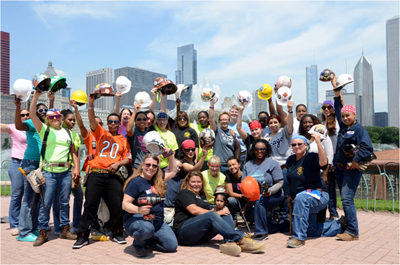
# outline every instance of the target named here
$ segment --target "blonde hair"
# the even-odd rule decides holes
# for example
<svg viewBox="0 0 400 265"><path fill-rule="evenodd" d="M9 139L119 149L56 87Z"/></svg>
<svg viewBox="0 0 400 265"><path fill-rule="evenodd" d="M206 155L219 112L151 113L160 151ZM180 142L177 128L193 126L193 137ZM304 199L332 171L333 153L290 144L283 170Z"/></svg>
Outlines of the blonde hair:
<svg viewBox="0 0 400 265"><path fill-rule="evenodd" d="M49 116L46 116L45 121L44 119L44 124L49 127L52 127L49 120ZM60 115L61 121L65 118L64 117L61 113ZM62 125L61 127L63 127Z"/></svg>
<svg viewBox="0 0 400 265"><path fill-rule="evenodd" d="M167 188L163 179L163 174L162 170L158 167L157 172L152 176L153 183L159 197L164 197L167 191ZM125 192L127 186L132 179L142 175L143 171L143 167L146 159L151 158L156 161L157 161L158 165L159 166L160 162L159 158L156 156L151 154L147 154L143 156L143 158L142 162L132 176L127 179L125 183L123 188L123 192Z"/></svg>
<svg viewBox="0 0 400 265"><path fill-rule="evenodd" d="M186 189L191 191L195 193L194 191L190 189L189 182L192 177L197 176L195 177L200 177L202 182L202 187L200 191L199 190L199 194L205 195L204 188L205 184L203 176L201 172L199 171L192 171L187 175L183 181L181 188L181 190Z"/></svg>
<svg viewBox="0 0 400 265"><path fill-rule="evenodd" d="M238 111L241 109L236 105L233 105L230 109L230 110L234 109Z"/></svg>
<svg viewBox="0 0 400 265"><path fill-rule="evenodd" d="M221 163L220 158L216 155L214 155L210 157L207 164L208 165L212 164L216 165L220 165Z"/></svg>

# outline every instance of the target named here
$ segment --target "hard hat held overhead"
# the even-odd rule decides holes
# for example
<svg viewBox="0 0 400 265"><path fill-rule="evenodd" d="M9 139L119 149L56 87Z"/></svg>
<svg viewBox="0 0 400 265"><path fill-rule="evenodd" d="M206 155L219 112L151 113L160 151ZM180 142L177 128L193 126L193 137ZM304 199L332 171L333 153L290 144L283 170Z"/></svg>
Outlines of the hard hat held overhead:
<svg viewBox="0 0 400 265"><path fill-rule="evenodd" d="M273 90L271 86L268 84L264 84L259 88L258 93L258 97L263 100L267 100L271 98L273 94Z"/></svg>
<svg viewBox="0 0 400 265"><path fill-rule="evenodd" d="M277 103L277 104L282 105L287 105L287 102L292 100L292 92L290 88L286 87L280 87L275 95Z"/></svg>
<svg viewBox="0 0 400 265"><path fill-rule="evenodd" d="M310 134L314 132L320 134L321 141L326 139L327 138L327 134L328 132L325 126L321 124L316 124L318 125L314 125L308 132Z"/></svg>
<svg viewBox="0 0 400 265"><path fill-rule="evenodd" d="M35 74L32 79L32 83L35 90L37 90L41 92L44 92L49 91L51 83L51 79L47 77L48 76L40 73L37 74Z"/></svg>
<svg viewBox="0 0 400 265"><path fill-rule="evenodd" d="M291 78L290 78L287 76L281 76L277 79L276 84L276 86L278 89L285 86L286 87L291 88L292 82Z"/></svg>
<svg viewBox="0 0 400 265"><path fill-rule="evenodd" d="M123 76L119 76L116 80L116 89L122 93L120 94L125 94L129 92L131 88L131 82L127 77Z"/></svg>
<svg viewBox="0 0 400 265"><path fill-rule="evenodd" d="M70 100L75 100L78 106L82 106L88 103L88 98L87 94L83 91L82 90L78 90L74 92L71 97Z"/></svg>
<svg viewBox="0 0 400 265"><path fill-rule="evenodd" d="M151 131L147 133L146 134L143 138L143 142L149 152L154 155L161 155L164 151L165 144L159 133L156 131Z"/></svg>
<svg viewBox="0 0 400 265"><path fill-rule="evenodd" d="M13 86L13 90L16 97L20 99L22 103L27 101L29 99L32 89L32 83L30 80L22 79L18 79L14 82Z"/></svg>
<svg viewBox="0 0 400 265"><path fill-rule="evenodd" d="M53 93L55 93L60 90L67 87L66 78L59 76L54 76L50 78L52 79L51 80L50 89Z"/></svg>
<svg viewBox="0 0 400 265"><path fill-rule="evenodd" d="M252 102L252 96L250 92L243 90L245 91L240 91L238 94L238 99L239 103L243 105L245 108L251 106Z"/></svg>
<svg viewBox="0 0 400 265"><path fill-rule="evenodd" d="M341 89L346 85L354 82L354 81L353 77L348 74L343 74L339 76L336 81L336 85L337 85L336 89Z"/></svg>
<svg viewBox="0 0 400 265"><path fill-rule="evenodd" d="M199 135L200 143L200 147L203 148L207 148L211 149L213 147L215 140L215 134L213 130L209 128L206 128L202 130Z"/></svg>
<svg viewBox="0 0 400 265"><path fill-rule="evenodd" d="M178 99L179 98L186 92L190 89L192 85L178 84L177 87L177 92L176 90L175 95Z"/></svg>
<svg viewBox="0 0 400 265"><path fill-rule="evenodd" d="M215 101L219 99L219 97L218 93L214 92L213 90L209 88L204 88L201 94L201 97L202 101L206 102Z"/></svg>
<svg viewBox="0 0 400 265"><path fill-rule="evenodd" d="M151 104L151 100L150 96L147 92L143 91L144 92L138 92L135 96L134 101L134 105L140 104L141 106L141 108L147 108Z"/></svg>
<svg viewBox="0 0 400 265"><path fill-rule="evenodd" d="M112 88L109 84L105 83L100 83L102 84L98 84L94 90L94 92L89 95L91 96L95 96L95 98L99 98L102 96L114 96L114 92Z"/></svg>
<svg viewBox="0 0 400 265"><path fill-rule="evenodd" d="M328 69L326 69L321 72L319 80L323 82L329 82L333 80L335 75L336 74L332 71Z"/></svg>
<svg viewBox="0 0 400 265"><path fill-rule="evenodd" d="M164 77L160 77L156 79L154 83L154 87L158 89L158 91L160 91L162 95L170 95L174 94L177 90L177 86L170 80Z"/></svg>

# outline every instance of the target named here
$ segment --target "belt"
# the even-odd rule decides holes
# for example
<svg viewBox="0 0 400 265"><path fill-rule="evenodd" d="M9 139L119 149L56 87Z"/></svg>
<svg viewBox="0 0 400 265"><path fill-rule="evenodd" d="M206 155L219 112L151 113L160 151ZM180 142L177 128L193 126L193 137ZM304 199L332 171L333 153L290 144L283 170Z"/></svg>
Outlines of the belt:
<svg viewBox="0 0 400 265"><path fill-rule="evenodd" d="M48 167L65 167L70 168L73 166L68 162L61 162L47 163L46 161L45 166Z"/></svg>
<svg viewBox="0 0 400 265"><path fill-rule="evenodd" d="M282 170L287 168L286 167L285 165L284 165L282 165L280 166Z"/></svg>
<svg viewBox="0 0 400 265"><path fill-rule="evenodd" d="M246 155L247 151L243 151L243 153L242 151L240 155L243 156L241 155Z"/></svg>
<svg viewBox="0 0 400 265"><path fill-rule="evenodd" d="M336 163L336 167L343 168L347 167L347 165L345 164L340 163Z"/></svg>
<svg viewBox="0 0 400 265"><path fill-rule="evenodd" d="M99 168L91 168L91 171L94 172L102 173L107 174L116 174L111 172L111 171Z"/></svg>

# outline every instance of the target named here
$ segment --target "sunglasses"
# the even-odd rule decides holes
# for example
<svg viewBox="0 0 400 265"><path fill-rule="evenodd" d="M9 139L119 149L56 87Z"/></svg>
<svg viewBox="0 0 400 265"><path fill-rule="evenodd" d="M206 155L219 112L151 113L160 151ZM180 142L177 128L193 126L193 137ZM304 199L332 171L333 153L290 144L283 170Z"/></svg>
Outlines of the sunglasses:
<svg viewBox="0 0 400 265"><path fill-rule="evenodd" d="M258 152L262 152L266 151L266 148L255 148L255 151Z"/></svg>
<svg viewBox="0 0 400 265"><path fill-rule="evenodd" d="M29 117L29 113L25 114L20 114L21 117Z"/></svg>
<svg viewBox="0 0 400 265"><path fill-rule="evenodd" d="M195 148L188 148L186 149L183 150L189 152L191 151L194 152L195 150Z"/></svg>
<svg viewBox="0 0 400 265"><path fill-rule="evenodd" d="M117 124L119 123L119 120L109 120L107 121L109 125L114 123Z"/></svg>
<svg viewBox="0 0 400 265"><path fill-rule="evenodd" d="M44 112L45 113L49 110L47 109L38 109L37 112L39 113L43 113Z"/></svg>
<svg viewBox="0 0 400 265"><path fill-rule="evenodd" d="M179 121L186 121L188 119L185 117L181 117L180 116Z"/></svg>
<svg viewBox="0 0 400 265"><path fill-rule="evenodd" d="M60 115L56 114L58 115L48 116L50 120L52 120L57 119L61 117L61 115Z"/></svg>
<svg viewBox="0 0 400 265"><path fill-rule="evenodd" d="M147 118L137 118L136 121L147 121Z"/></svg>
<svg viewBox="0 0 400 265"><path fill-rule="evenodd" d="M293 147L299 146L299 147L303 145L305 143L294 143L290 145Z"/></svg>
<svg viewBox="0 0 400 265"><path fill-rule="evenodd" d="M333 107L329 105L330 106L322 106L322 110L324 110L328 109L329 110L333 109Z"/></svg>
<svg viewBox="0 0 400 265"><path fill-rule="evenodd" d="M158 165L154 164L147 163L143 165L147 168L152 167L154 169L158 168Z"/></svg>
<svg viewBox="0 0 400 265"><path fill-rule="evenodd" d="M262 116L258 118L260 119L258 120L265 120L269 118L266 116Z"/></svg>

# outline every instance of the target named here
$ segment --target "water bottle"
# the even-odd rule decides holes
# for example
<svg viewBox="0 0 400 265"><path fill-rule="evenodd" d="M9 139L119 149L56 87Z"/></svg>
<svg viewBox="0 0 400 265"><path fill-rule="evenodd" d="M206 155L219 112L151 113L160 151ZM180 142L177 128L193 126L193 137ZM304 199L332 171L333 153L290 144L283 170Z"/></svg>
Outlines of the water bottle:
<svg viewBox="0 0 400 265"><path fill-rule="evenodd" d="M108 241L110 238L105 235L92 235L92 240L97 241Z"/></svg>

